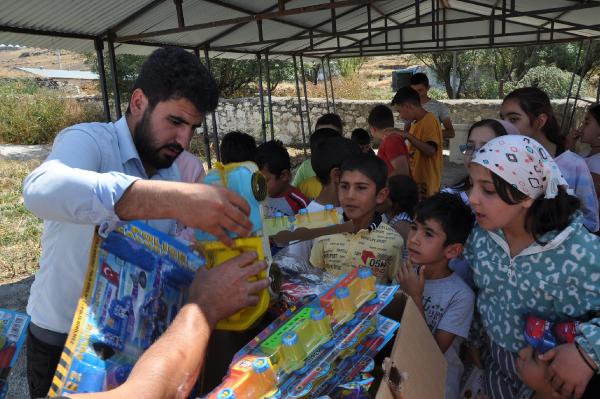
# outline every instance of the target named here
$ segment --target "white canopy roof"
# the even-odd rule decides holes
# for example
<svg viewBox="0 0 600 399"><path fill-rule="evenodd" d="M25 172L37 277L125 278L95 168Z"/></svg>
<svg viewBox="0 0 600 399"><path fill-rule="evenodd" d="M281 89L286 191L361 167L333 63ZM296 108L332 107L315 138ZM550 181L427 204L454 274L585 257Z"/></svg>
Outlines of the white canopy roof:
<svg viewBox="0 0 600 399"><path fill-rule="evenodd" d="M147 54L157 46L174 45L197 51L208 49L212 57L240 58L253 57L258 53L268 53L272 59L300 55L307 57L343 57L393 54L458 49L511 46L572 41L600 37L600 0L415 0L144 0L0 0L0 42L45 48L58 48L82 52L94 50L94 42L113 41L117 53Z"/></svg>

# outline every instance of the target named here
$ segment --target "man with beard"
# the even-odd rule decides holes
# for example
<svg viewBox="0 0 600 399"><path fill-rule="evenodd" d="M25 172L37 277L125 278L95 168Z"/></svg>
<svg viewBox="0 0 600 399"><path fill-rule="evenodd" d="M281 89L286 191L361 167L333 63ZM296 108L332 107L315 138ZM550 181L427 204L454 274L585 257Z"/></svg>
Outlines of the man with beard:
<svg viewBox="0 0 600 399"><path fill-rule="evenodd" d="M252 226L248 218L249 208L245 201L233 192L213 186L182 182L189 171L181 170L175 161L189 145L196 128L203 122L205 114L217 108L218 93L215 81L194 55L178 48L163 48L155 51L144 63L134 86L126 115L114 123L84 123L64 129L55 140L52 151L44 163L31 173L24 181L23 194L26 207L44 221L40 267L32 286L27 308L31 321L27 343L28 377L31 397L45 397L61 354L83 286L91 243L96 225L101 235L105 235L125 220L144 220L151 226L169 234L175 234L177 222L209 232L226 244L232 244L227 231L247 236ZM228 272L214 278L233 282L229 290L243 295L230 299L242 307L257 301L254 293L266 287L267 280L249 286L243 267L251 264L254 269L265 267L264 263L256 263L255 258L237 257ZM220 298L207 298L209 303Z"/></svg>

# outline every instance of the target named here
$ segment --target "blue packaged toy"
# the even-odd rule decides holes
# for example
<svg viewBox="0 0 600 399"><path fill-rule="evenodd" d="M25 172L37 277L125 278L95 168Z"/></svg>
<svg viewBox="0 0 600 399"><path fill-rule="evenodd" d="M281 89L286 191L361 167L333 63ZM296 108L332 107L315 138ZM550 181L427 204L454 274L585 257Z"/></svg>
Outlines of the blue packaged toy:
<svg viewBox="0 0 600 399"><path fill-rule="evenodd" d="M30 318L27 314L22 313L6 309L0 309L0 399L4 399L8 392L8 377L17 360L20 351L25 341Z"/></svg>
<svg viewBox="0 0 600 399"><path fill-rule="evenodd" d="M193 279L195 271L203 265L203 260L187 247L175 239L153 229L143 223L133 222L111 233L104 240L96 235L93 243L88 270L83 290L65 346L49 392L51 396L85 392L97 392L111 389L123 383L127 378L138 358L167 328L184 302L187 288Z"/></svg>

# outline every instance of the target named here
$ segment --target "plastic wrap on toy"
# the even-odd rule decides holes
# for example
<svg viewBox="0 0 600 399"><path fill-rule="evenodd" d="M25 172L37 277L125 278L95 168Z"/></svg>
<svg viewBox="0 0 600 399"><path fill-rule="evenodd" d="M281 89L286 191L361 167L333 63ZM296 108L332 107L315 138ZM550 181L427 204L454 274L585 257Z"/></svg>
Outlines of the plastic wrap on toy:
<svg viewBox="0 0 600 399"><path fill-rule="evenodd" d="M342 223L343 221L342 215L338 212L332 204L327 204L324 210L311 212L306 209L301 209L298 214L292 217L286 216L280 213L272 217L264 219L264 231L266 235L273 236L282 231L294 231L301 228L308 229L312 229L330 226Z"/></svg>
<svg viewBox="0 0 600 399"><path fill-rule="evenodd" d="M167 328L184 302L187 289L194 276L194 272L203 265L203 260L187 247L177 240L140 223L133 222L111 233L104 239L95 236L84 286L66 343L50 389L51 396L85 392L96 392L114 388L125 381L138 358Z"/></svg>
<svg viewBox="0 0 600 399"><path fill-rule="evenodd" d="M232 163L225 165L218 162L207 174L203 183L225 187L237 193L245 199L250 209L249 218L252 224L251 237L240 238L234 233L229 231L229 236L235 240L233 246L229 247L218 241L210 234L200 230L195 231L195 248L204 255L207 268L213 268L234 257L244 252L257 252L258 260L271 261L271 254L268 239L263 233L263 211L261 203L266 197L266 182L255 163L251 162ZM268 308L270 300L270 292L266 289L258 293L259 301L257 305L243 309L227 319L221 320L217 325L217 329L239 331L247 329L253 325ZM270 273L266 270L262 270L258 275L253 277L257 279L266 279Z"/></svg>
<svg viewBox="0 0 600 399"><path fill-rule="evenodd" d="M310 263L301 258L289 255L287 250L283 249L273 258L273 262L278 266L281 273L281 280L280 297L284 309L286 309L299 301L303 298L312 295L318 295L324 292L340 278L326 272L322 269L313 267Z"/></svg>
<svg viewBox="0 0 600 399"><path fill-rule="evenodd" d="M227 375L220 386L207 396L211 399L220 397L253 398L291 398L318 397L331 391L358 365L363 355L373 356L390 338L399 324L376 315L392 298L398 287L376 287L370 283L373 279L369 269L357 269L340 279L317 298L293 311L288 310L237 353ZM258 358L268 358L277 378L275 382L265 386L255 381L256 377L251 365ZM353 312L352 317L340 316L337 303L349 304L348 309ZM251 397L248 392L255 392ZM335 295L341 291L343 295Z"/></svg>
<svg viewBox="0 0 600 399"><path fill-rule="evenodd" d="M569 343L574 341L576 332L577 322L568 322L552 323L537 316L531 314L527 316L526 325L524 333L525 340L540 353L544 353L558 345L565 343Z"/></svg>
<svg viewBox="0 0 600 399"><path fill-rule="evenodd" d="M0 399L2 399L8 394L8 377L17 360L20 351L25 341L30 318L27 314L5 309L0 309Z"/></svg>

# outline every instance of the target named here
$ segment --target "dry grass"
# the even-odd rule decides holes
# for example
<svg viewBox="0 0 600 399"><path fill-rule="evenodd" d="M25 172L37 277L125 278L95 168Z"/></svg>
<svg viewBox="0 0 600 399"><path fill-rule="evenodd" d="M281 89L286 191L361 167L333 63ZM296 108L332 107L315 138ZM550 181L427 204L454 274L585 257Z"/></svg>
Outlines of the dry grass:
<svg viewBox="0 0 600 399"><path fill-rule="evenodd" d="M22 190L22 179L41 162L37 161L9 161L0 159L0 285L18 279L32 275L36 272L41 249L40 240L43 225L42 221L29 212L23 205Z"/></svg>

